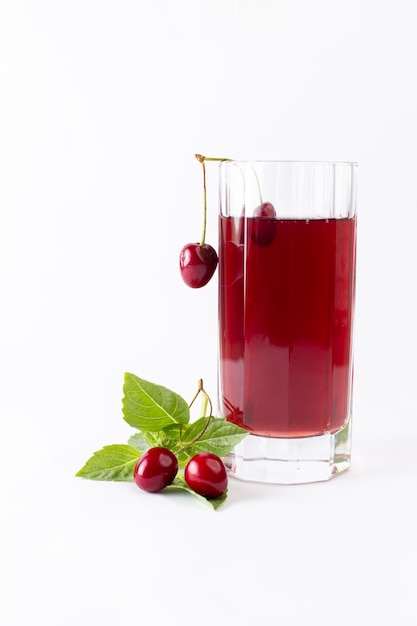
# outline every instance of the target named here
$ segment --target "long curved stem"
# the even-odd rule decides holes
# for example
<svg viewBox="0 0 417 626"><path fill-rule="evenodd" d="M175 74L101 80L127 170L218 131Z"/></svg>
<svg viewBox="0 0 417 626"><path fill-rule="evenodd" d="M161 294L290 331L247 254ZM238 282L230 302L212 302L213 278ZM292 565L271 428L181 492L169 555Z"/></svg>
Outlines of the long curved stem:
<svg viewBox="0 0 417 626"><path fill-rule="evenodd" d="M195 154L196 159L202 164L203 170L203 230L200 245L202 247L205 243L206 232L207 218L207 197L206 174L205 161L232 161L228 158L224 158L206 157L200 154Z"/></svg>
<svg viewBox="0 0 417 626"><path fill-rule="evenodd" d="M243 185L244 191L244 197L246 193L245 177L244 173L238 163L237 163L232 159L228 158L214 157L207 157L203 155L199 154L195 154L196 159L202 164L203 168L204 201L204 211L203 234L200 246L203 245L205 241L206 228L207 210L206 172L205 167L205 161L218 162L232 162L239 170L242 176ZM255 169L252 163L250 166L253 172L255 178L258 191L260 205L263 203L262 192L261 187L258 176Z"/></svg>
<svg viewBox="0 0 417 626"><path fill-rule="evenodd" d="M181 447L178 453L185 451L188 448L198 441L203 435L206 431L213 417L212 403L210 398L204 388L202 378L198 382L198 387L197 391L188 407L190 408L200 393L203 393L203 399L200 419L205 419L206 421L202 429L194 439L184 445L182 438L182 423L180 429L180 443ZM206 416L207 404L209 407L209 414L210 415Z"/></svg>
<svg viewBox="0 0 417 626"><path fill-rule="evenodd" d="M258 176L254 167L251 164L251 167L255 177L258 189L260 204L263 204L263 201L261 188Z"/></svg>
<svg viewBox="0 0 417 626"><path fill-rule="evenodd" d="M189 407L190 409L196 399L200 393L200 392L204 391L202 378L201 380L200 378L198 382L198 387L196 392L194 396L189 405Z"/></svg>
<svg viewBox="0 0 417 626"><path fill-rule="evenodd" d="M202 237L200 243L202 247L205 243L206 230L207 216L207 199L206 176L206 171L205 164L204 160L201 161L203 169L203 228Z"/></svg>
<svg viewBox="0 0 417 626"><path fill-rule="evenodd" d="M218 162L229 161L233 161L233 159L227 158L207 157L206 157L202 155L196 154L196 158L201 162L202 161L214 161Z"/></svg>

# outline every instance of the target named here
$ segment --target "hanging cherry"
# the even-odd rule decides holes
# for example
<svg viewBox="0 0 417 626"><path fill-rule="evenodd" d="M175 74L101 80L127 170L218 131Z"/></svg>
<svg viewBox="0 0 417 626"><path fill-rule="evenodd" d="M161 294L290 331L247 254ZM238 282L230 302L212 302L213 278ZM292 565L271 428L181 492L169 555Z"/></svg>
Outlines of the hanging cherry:
<svg viewBox="0 0 417 626"><path fill-rule="evenodd" d="M206 233L207 211L206 171L205 166L205 157L197 153L196 157L202 165L203 169L203 189L204 193L203 212L203 231L201 241L196 243L188 243L181 250L179 259L180 271L182 278L187 285L192 288L199 288L205 286L212 277L216 269L218 262L218 258L217 253L213 247L205 242ZM209 159L213 161L218 159Z"/></svg>

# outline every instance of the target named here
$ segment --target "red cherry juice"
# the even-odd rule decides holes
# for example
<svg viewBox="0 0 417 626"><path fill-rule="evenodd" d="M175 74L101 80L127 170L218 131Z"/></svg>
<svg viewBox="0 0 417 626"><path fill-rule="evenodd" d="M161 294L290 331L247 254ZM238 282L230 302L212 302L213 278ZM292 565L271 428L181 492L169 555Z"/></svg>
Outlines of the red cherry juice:
<svg viewBox="0 0 417 626"><path fill-rule="evenodd" d="M269 218L236 218L220 216L219 268L220 398L222 411L227 419L260 435L289 438L311 436L339 430L349 417L352 374L352 326L355 276L356 218L302 220Z"/></svg>

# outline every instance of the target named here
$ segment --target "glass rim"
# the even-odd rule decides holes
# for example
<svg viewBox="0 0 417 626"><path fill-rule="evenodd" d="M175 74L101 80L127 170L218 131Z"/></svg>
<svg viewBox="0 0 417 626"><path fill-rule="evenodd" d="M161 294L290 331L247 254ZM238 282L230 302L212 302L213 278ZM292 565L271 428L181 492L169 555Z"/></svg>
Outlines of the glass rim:
<svg viewBox="0 0 417 626"><path fill-rule="evenodd" d="M324 160L294 160L286 159L288 160L272 159L233 159L221 159L219 164L221 166L234 163L245 164L259 164L263 163L270 164L277 164L308 165L340 166L358 167L358 161L348 161L338 160L334 161Z"/></svg>

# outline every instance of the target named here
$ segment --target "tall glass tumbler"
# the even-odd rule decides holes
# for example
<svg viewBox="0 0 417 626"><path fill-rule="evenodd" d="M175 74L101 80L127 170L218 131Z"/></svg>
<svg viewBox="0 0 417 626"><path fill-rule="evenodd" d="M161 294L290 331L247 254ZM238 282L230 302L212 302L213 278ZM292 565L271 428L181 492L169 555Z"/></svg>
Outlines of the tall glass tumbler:
<svg viewBox="0 0 417 626"><path fill-rule="evenodd" d="M221 415L248 430L250 434L224 459L230 474L244 480L290 484L326 480L347 470L350 466L353 368L353 326L355 291L357 164L348 162L240 161L223 161L220 166L219 265L219 346L218 399Z"/></svg>

